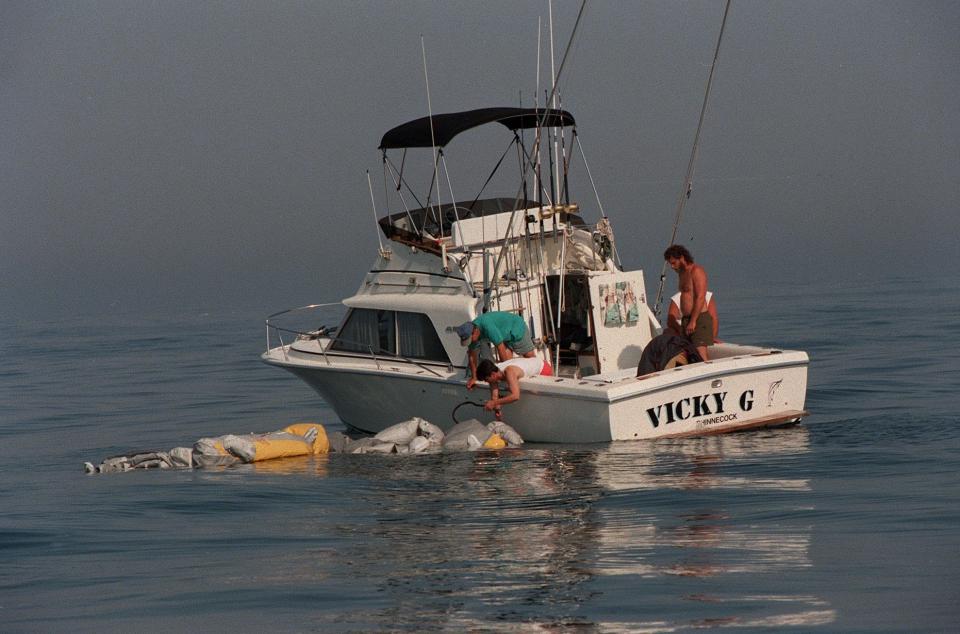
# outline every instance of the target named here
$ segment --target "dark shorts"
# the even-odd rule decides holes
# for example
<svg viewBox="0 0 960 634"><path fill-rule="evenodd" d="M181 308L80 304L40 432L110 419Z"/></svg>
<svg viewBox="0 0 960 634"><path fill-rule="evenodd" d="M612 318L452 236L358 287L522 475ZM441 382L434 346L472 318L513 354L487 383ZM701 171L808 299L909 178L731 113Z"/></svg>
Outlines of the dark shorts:
<svg viewBox="0 0 960 634"><path fill-rule="evenodd" d="M688 336L694 346L701 347L712 345L714 343L713 334L713 317L708 313L704 312L699 315L696 327L694 332ZM686 327L690 320L689 316L683 316L681 322L681 327L684 333L686 332Z"/></svg>
<svg viewBox="0 0 960 634"><path fill-rule="evenodd" d="M481 339L478 343L477 349L479 361L486 359L495 363L498 361L497 356L491 343L485 339Z"/></svg>
<svg viewBox="0 0 960 634"><path fill-rule="evenodd" d="M506 346L520 356L524 355L535 350L535 346L529 333L525 333L524 337L518 341L507 342Z"/></svg>

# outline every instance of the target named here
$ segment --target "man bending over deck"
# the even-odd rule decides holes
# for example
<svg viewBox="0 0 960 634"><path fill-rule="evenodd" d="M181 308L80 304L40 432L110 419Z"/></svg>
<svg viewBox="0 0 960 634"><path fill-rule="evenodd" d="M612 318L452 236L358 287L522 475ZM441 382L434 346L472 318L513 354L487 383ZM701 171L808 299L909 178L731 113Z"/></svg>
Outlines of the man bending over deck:
<svg viewBox="0 0 960 634"><path fill-rule="evenodd" d="M495 364L491 361L486 359L482 360L477 369L477 380L488 382L491 390L491 399L484 404L484 410L497 412L499 419L499 411L501 405L518 401L520 397L519 379L525 377L532 377L540 375L552 376L552 369L550 364L536 357L519 357ZM499 394L499 381L506 381L510 394L501 398Z"/></svg>
<svg viewBox="0 0 960 634"><path fill-rule="evenodd" d="M466 387L471 390L477 380L479 350L482 344L487 341L494 346L499 361L503 362L518 356L529 358L535 355L534 344L528 332L526 324L521 316L508 312L492 311L483 314L473 320L460 325L456 330L461 340L461 345L469 346L468 358L470 369L470 375Z"/></svg>
<svg viewBox="0 0 960 634"><path fill-rule="evenodd" d="M713 330L713 320L708 310L705 296L707 287L707 276L703 266L694 263L693 255L683 246L674 244L667 248L664 253L665 260L679 277L681 332L691 340L703 360L708 360L707 347L714 343Z"/></svg>

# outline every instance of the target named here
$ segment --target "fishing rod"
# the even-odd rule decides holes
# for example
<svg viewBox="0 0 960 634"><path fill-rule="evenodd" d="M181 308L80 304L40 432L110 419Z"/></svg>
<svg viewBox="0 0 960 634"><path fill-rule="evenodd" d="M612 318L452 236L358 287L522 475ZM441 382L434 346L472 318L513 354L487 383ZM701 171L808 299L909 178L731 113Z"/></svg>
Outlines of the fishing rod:
<svg viewBox="0 0 960 634"><path fill-rule="evenodd" d="M560 78L566 66L570 52L581 22L588 0L582 0L580 8L564 52L559 68L552 78L552 88L545 101L543 112L539 115L531 156L538 156L542 142L542 129L546 122L547 118L553 111L549 105L556 95ZM497 257L494 264L491 280L497 280L505 255L506 244ZM510 220L510 227L512 228L517 211L515 210ZM490 293L485 279L485 293ZM551 203L555 204L557 199L552 199ZM521 196L519 191L517 197Z"/></svg>
<svg viewBox="0 0 960 634"><path fill-rule="evenodd" d="M732 0L727 0L709 74L694 140L683 185L679 196L671 238L668 245L673 245L675 242L683 210L686 200L690 198L692 191L692 184L695 165L699 150L700 137L720 49L730 7ZM661 269L660 281L655 303L654 314L658 316L660 312L666 273L666 262L665 259Z"/></svg>

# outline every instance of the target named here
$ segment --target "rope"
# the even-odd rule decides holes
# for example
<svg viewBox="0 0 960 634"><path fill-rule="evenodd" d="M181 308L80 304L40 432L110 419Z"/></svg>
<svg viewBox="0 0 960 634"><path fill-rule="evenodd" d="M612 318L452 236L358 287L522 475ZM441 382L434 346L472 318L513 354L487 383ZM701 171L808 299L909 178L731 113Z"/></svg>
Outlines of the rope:
<svg viewBox="0 0 960 634"><path fill-rule="evenodd" d="M469 209L472 211L476 203L479 199L485 189L496 173L512 146L519 141L519 137L515 130L514 137L511 141L485 181L474 200L471 203Z"/></svg>
<svg viewBox="0 0 960 634"><path fill-rule="evenodd" d="M413 228L417 230L418 235L423 238L423 227L418 227L410 212L410 208L403 195L402 188L404 185L421 209L423 207L415 192L403 178L402 173L398 173L395 166L391 160L387 157L386 152L384 152L383 159L385 169L395 181L397 193L406 214Z"/></svg>
<svg viewBox="0 0 960 634"><path fill-rule="evenodd" d="M456 418L456 413L459 409L465 405L472 405L476 407L483 408L484 404L483 402L479 402L468 400L459 404L452 410L451 415L452 419L455 424L459 424L460 421Z"/></svg>

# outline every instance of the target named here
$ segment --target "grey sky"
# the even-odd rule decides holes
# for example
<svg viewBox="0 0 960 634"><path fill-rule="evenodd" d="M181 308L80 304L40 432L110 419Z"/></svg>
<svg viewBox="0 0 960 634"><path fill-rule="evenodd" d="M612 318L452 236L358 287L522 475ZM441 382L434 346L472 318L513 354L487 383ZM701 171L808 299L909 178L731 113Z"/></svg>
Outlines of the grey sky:
<svg viewBox="0 0 960 634"><path fill-rule="evenodd" d="M424 35L434 113L531 101L535 90L537 17L546 24L547 2L9 2L0 3L0 287L6 312L93 310L107 306L264 306L264 310L337 299L354 289L375 253L376 239L364 172L368 168L382 193L378 141L387 128L427 113L419 35ZM704 130L695 186L679 235L712 273L712 286L746 286L784 278L792 283L889 274L956 274L960 268L960 5L954 2L782 2L734 0ZM724 2L590 2L561 84L564 107L573 112L605 209L612 219L627 267L646 269L648 285L655 285L699 109ZM458 138L447 150L458 198L471 197L510 138L491 128ZM568 38L580 2L557 1L554 8L558 56ZM573 191L593 220L596 208L585 172L578 169ZM513 183L491 194L514 195Z"/></svg>

